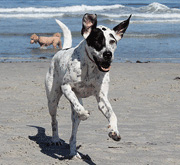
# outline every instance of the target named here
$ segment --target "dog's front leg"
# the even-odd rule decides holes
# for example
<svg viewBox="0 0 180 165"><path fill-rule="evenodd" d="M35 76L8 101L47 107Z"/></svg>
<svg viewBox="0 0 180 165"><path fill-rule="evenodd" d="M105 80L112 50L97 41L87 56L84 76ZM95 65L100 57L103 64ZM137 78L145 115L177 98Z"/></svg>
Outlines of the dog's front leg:
<svg viewBox="0 0 180 165"><path fill-rule="evenodd" d="M102 84L101 88L99 92L96 96L97 101L98 103L98 107L99 109L104 115L108 120L109 121L109 125L108 128L110 129L109 136L111 138L116 141L119 141L121 139L117 126L117 118L115 114L107 97L108 93L108 91L109 85L107 84Z"/></svg>
<svg viewBox="0 0 180 165"><path fill-rule="evenodd" d="M77 97L73 91L72 90L71 86L69 84L65 84L61 86L62 91L65 96L70 102L73 107L73 108L77 114L80 120L86 120L89 116L90 115L89 111L85 110L83 106L80 103Z"/></svg>
<svg viewBox="0 0 180 165"><path fill-rule="evenodd" d="M73 157L81 159L81 157L77 151L76 144L76 138L78 127L80 123L80 120L77 114L74 109L73 105L71 105L72 115L71 113L72 125L72 132L71 137L69 142L70 146L70 156ZM82 100L83 99L79 99L79 101L81 104L82 105L83 105Z"/></svg>

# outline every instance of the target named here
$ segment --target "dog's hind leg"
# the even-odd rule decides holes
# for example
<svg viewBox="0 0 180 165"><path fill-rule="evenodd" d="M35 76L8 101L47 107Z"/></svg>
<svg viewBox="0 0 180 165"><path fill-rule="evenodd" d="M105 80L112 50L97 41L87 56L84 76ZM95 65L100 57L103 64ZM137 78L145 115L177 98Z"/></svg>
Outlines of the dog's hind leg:
<svg viewBox="0 0 180 165"><path fill-rule="evenodd" d="M51 116L52 124L51 122L52 126L52 138L51 142L54 144L58 145L62 145L62 141L60 139L58 133L58 122L56 118L57 113L57 109L59 100L62 95L62 94L56 94L51 98L53 99L48 99L48 102L49 112Z"/></svg>
<svg viewBox="0 0 180 165"><path fill-rule="evenodd" d="M51 117L52 123L51 122L52 126L52 138L51 143L57 145L62 145L62 141L60 139L58 135L58 123L56 117L58 104L59 100L62 95L62 93L60 87L58 87L57 83L51 81L51 76L48 72L46 79L46 92L48 101L48 105L49 111Z"/></svg>
<svg viewBox="0 0 180 165"><path fill-rule="evenodd" d="M71 105L72 115L71 113L72 125L72 132L71 137L69 142L70 144L70 156L73 157L80 158L81 160L81 157L77 151L76 146L76 138L78 127L80 123L80 120L77 113L75 111L73 105ZM79 99L79 101L81 104L82 106L83 102L82 104L82 99Z"/></svg>

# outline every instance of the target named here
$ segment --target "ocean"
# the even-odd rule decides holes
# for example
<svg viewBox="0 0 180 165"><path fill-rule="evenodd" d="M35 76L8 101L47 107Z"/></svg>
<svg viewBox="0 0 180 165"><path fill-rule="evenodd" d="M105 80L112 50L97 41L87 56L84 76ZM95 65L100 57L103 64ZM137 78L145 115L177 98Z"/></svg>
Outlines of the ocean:
<svg viewBox="0 0 180 165"><path fill-rule="evenodd" d="M54 50L52 46L42 50L38 44L30 44L30 36L35 33L41 36L50 36L57 32L62 32L60 28L55 21L55 19L59 19L68 26L72 33L73 39L73 46L76 46L83 38L80 33L82 25L82 18L85 13L96 13L98 16L98 25L104 25L110 28L112 28L124 20L128 18L131 13L132 15L131 22L122 40L119 41L115 56L114 62L134 62L138 61L145 62L160 62L164 63L169 62L176 63L180 63L180 0L174 0L110 0L93 1L81 0L21 0L0 0L0 62L36 61L41 61L45 59L49 60L59 50Z"/></svg>

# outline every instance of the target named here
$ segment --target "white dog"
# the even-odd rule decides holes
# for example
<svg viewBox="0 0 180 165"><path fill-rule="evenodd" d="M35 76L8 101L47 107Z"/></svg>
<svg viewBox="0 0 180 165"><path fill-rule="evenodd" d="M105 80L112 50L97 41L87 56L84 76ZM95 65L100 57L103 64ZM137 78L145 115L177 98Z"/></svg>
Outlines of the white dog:
<svg viewBox="0 0 180 165"><path fill-rule="evenodd" d="M70 156L74 157L81 158L76 149L76 137L78 126L81 120L86 120L90 115L89 111L85 110L82 103L82 99L93 95L96 97L98 104L99 109L109 121L109 128L110 130L109 135L113 140L118 141L121 139L119 132L117 128L117 118L107 98L109 86L109 72L111 65L111 63L114 57L114 52L117 46L117 42L122 38L129 24L130 17L126 20L122 22L111 30L109 28L102 26L97 26L97 16L93 14L85 14L82 21L83 26L81 32L85 39L81 41L79 45L74 48L66 49L65 48L71 47L72 41L71 33L65 25L61 21L56 20L59 25L63 30L64 40L63 50L60 50L53 58L48 72L46 78L46 82L45 82L48 101L49 112L51 116L52 120L52 142L58 145L62 145L58 135L58 123L56 119L57 108L60 97L64 94L71 104L72 112L72 134L70 140Z"/></svg>

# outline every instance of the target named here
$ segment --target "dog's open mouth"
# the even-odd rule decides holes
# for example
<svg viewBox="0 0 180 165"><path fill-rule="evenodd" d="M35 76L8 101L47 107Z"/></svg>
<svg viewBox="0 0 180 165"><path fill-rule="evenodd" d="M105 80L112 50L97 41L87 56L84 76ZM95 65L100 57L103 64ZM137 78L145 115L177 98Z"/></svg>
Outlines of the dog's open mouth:
<svg viewBox="0 0 180 165"><path fill-rule="evenodd" d="M104 72L108 72L110 70L111 66L111 61L98 61L96 57L94 55L93 58L100 71Z"/></svg>

